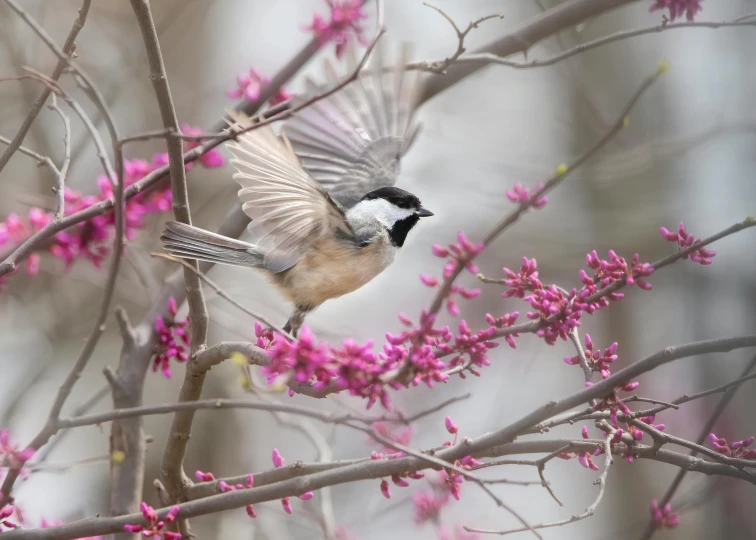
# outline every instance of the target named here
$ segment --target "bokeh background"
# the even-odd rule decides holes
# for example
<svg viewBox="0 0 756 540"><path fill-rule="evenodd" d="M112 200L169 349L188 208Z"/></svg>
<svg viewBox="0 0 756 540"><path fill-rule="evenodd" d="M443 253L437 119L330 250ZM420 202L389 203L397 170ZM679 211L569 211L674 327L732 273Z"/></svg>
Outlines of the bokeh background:
<svg viewBox="0 0 756 540"><path fill-rule="evenodd" d="M425 103L418 114L424 130L404 162L400 185L417 194L436 215L414 230L395 264L363 289L323 306L308 319L320 339L382 340L385 332L398 330L397 312L416 316L433 294L418 281L418 273L440 274L440 261L430 254L431 243L450 243L458 230L480 239L511 206L503 193L517 181L530 186L549 177L557 165L579 154L603 134L645 76L665 57L673 68L639 102L627 127L605 149L550 195L546 209L529 214L480 258L481 271L496 278L502 266L517 267L522 256L537 257L543 280L573 287L587 251L613 249L651 262L675 249L660 237L657 228L683 221L694 234L704 237L756 213L756 117L754 112L756 31L750 28L677 30L618 42L541 69L486 68ZM319 0L163 0L152 3L179 120L209 128L233 102L224 95L238 72L253 66L269 77L310 39L301 27L326 6ZM83 261L66 273L59 260L43 256L41 276L14 276L0 297L0 424L26 443L45 421L53 396L91 329L106 275ZM669 345L754 332L756 321L756 241L751 230L716 243L717 258L709 268L682 261L652 277L653 291L628 290L626 299L583 323L598 345L619 341L620 367ZM583 373L561 361L574 353L567 342L548 347L532 335L518 339L518 349L496 348L481 379L456 380L430 391L421 388L395 393L394 402L407 412L419 411L452 396L471 392L471 398L447 409L466 436L497 429L546 401L580 390ZM78 59L102 89L123 135L161 127L140 35L127 1L95 1L77 46ZM310 439L265 412L214 411L197 413L186 470L211 470L218 476L268 469L271 447L278 447L289 462L318 458ZM650 499L660 496L677 470L659 463L616 461L610 474L607 494L594 518L542 533L546 539L638 538L647 522ZM659 539L756 538L754 486L690 474L675 499L683 514L677 530L658 532ZM17 499L32 524L42 517L72 520L108 511L108 462L103 461L37 473L18 487ZM384 499L375 480L331 489L337 523L359 539L437 539L434 528L414 526L410 496L425 480ZM302 539L323 537L313 513L319 506L296 501L294 516L286 516L277 502L258 505L259 519L253 522L240 510L192 521L199 538ZM595 473L561 460L548 466L547 476L566 507L560 509L542 488L501 485L495 490L534 524L581 513L596 495ZM680 360L641 379L643 395L668 399L728 382L742 369L749 351ZM456 49L456 39L448 22L417 0L387 0L385 18L391 42L412 41L414 59L442 59ZM147 309L162 278L173 270L169 262L152 260L162 222L154 220L129 244L115 298L137 321ZM555 3L524 0L436 1L461 25L488 13L503 13L506 19L487 22L469 35L469 49L485 44ZM19 75L24 64L49 74L57 59L10 9L0 2L0 78ZM49 173L18 152L0 176L0 215L52 204ZM546 58L574 45L614 31L659 23L661 15L648 13L649 2L641 0L533 46L527 58ZM229 167L213 170L195 167L188 175L194 223L216 228L236 197ZM245 304L283 322L290 307L253 271L215 267L209 275ZM458 524L504 529L518 524L470 484L442 516L446 530ZM70 411L104 386L102 367L117 365L121 342L112 320L65 411ZM109 425L72 430L56 447L49 462L60 464L107 455ZM0 134L11 138L40 90L36 82L0 83ZM68 184L85 193L95 192L99 165L89 138L76 118L72 118L74 156ZM208 290L212 341L250 338L254 322ZM22 0L22 5L62 44L80 3L74 0ZM714 430L731 440L756 434L753 386L745 385ZM377 446L356 433L312 422L311 426L337 459L364 456ZM718 399L716 395L663 415L668 431L693 439ZM149 447L144 499L157 504L153 487L171 416L146 418ZM43 110L24 143L44 155L62 156L60 124L50 111ZM528 311L521 301L501 298L493 285L480 298L463 306L463 317L479 328L486 312ZM212 370L204 396L244 397L237 366L227 363ZM753 0L706 0L700 21L726 21L756 9ZM146 403L174 401L184 373L178 365L171 380L150 372L145 393ZM417 423L412 446L425 449L444 440L443 412ZM290 402L329 410L360 409L364 404L345 397L316 401L296 395ZM334 52L330 46L286 87L301 90L303 73L319 76L321 58ZM149 157L163 145L154 141L128 146L127 157ZM536 480L535 470L510 468L491 471L492 476ZM68 79L66 83L104 133L103 119ZM546 436L578 437L580 426L570 426ZM107 397L95 410L111 408Z"/></svg>

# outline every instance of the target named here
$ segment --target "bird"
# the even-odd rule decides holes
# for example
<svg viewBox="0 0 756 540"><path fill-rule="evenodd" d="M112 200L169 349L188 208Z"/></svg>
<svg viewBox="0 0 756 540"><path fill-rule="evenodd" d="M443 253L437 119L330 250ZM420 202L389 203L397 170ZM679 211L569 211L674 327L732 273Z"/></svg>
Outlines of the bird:
<svg viewBox="0 0 756 540"><path fill-rule="evenodd" d="M396 62L385 66L383 48L377 46L367 67L341 89L298 111L283 127L279 138L268 124L242 134L225 146L230 150L243 211L252 219L248 228L256 239L252 244L175 221L167 222L160 238L165 251L179 258L250 267L262 271L295 307L283 330L296 336L306 316L324 302L355 291L383 272L395 259L409 233L422 218L433 216L416 195L395 186L401 161L417 135L420 125L413 120L420 90L417 73L404 69L409 48L404 44ZM306 91L293 105L321 95L341 84L335 68L329 61L324 62L325 85L306 80ZM250 128L254 121L239 112L231 112L230 130ZM357 63L352 50L349 59L353 71Z"/></svg>

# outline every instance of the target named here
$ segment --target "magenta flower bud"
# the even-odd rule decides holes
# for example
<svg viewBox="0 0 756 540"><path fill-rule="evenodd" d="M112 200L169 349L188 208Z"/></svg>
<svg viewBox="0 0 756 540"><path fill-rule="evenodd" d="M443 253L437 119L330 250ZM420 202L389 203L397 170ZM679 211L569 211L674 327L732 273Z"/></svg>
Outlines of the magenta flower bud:
<svg viewBox="0 0 756 540"><path fill-rule="evenodd" d="M297 497L301 500L305 500L304 501L312 499L314 495L312 491L309 491Z"/></svg>
<svg viewBox="0 0 756 540"><path fill-rule="evenodd" d="M588 429L587 426L583 426L581 430L582 437L585 439L589 439Z"/></svg>
<svg viewBox="0 0 756 540"><path fill-rule="evenodd" d="M438 279L434 277L425 275L424 274L420 274L420 279L423 284L429 287L434 287L439 284L438 283Z"/></svg>
<svg viewBox="0 0 756 540"><path fill-rule="evenodd" d="M289 514L293 514L293 510L290 504L290 501L288 497L286 497L281 499L282 506L285 512Z"/></svg>
<svg viewBox="0 0 756 540"><path fill-rule="evenodd" d="M223 492L227 492L232 490L234 489L225 482L226 481L221 480L218 485L219 489Z"/></svg>
<svg viewBox="0 0 756 540"><path fill-rule="evenodd" d="M246 511L250 518L255 518L257 517L257 515L252 504L250 504L246 506Z"/></svg>
<svg viewBox="0 0 756 540"><path fill-rule="evenodd" d="M197 479L203 482L207 481L211 481L215 480L215 479L212 473L206 473L199 470L195 471L195 475Z"/></svg>
<svg viewBox="0 0 756 540"><path fill-rule="evenodd" d="M639 382L631 382L624 385L623 388L626 391L631 391L639 387Z"/></svg>
<svg viewBox="0 0 756 540"><path fill-rule="evenodd" d="M665 424L657 424L653 426L656 429L660 431L663 431L665 428L666 427Z"/></svg>
<svg viewBox="0 0 756 540"><path fill-rule="evenodd" d="M128 532L134 533L138 533L142 531L143 530L142 526L138 525L134 525L126 524L128 525L124 525L124 530Z"/></svg>
<svg viewBox="0 0 756 540"><path fill-rule="evenodd" d="M751 436L745 440L743 446L746 447L750 446L754 441L754 436Z"/></svg>
<svg viewBox="0 0 756 540"><path fill-rule="evenodd" d="M391 476L392 482L399 487L408 487L409 483L402 479L398 474L395 474Z"/></svg>
<svg viewBox="0 0 756 540"><path fill-rule="evenodd" d="M458 428L453 422L450 416L446 416L445 421L445 426L447 431L451 434L455 434L458 432Z"/></svg>
<svg viewBox="0 0 756 540"><path fill-rule="evenodd" d="M277 449L278 448L274 448L272 451L272 460L275 468L281 467L285 465L285 460L281 455Z"/></svg>
<svg viewBox="0 0 756 540"><path fill-rule="evenodd" d="M438 244L434 244L432 247L432 252L435 256L439 257L444 258L448 257L449 253L448 249Z"/></svg>
<svg viewBox="0 0 756 540"><path fill-rule="evenodd" d="M384 479L381 481L380 488L382 493L385 498L390 499L391 497L389 486L388 482Z"/></svg>

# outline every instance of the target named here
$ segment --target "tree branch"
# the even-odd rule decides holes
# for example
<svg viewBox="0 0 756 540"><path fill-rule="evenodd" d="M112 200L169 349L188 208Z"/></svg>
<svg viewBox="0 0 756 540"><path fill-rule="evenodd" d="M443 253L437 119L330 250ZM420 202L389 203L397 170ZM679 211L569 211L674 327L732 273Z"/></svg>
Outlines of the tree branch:
<svg viewBox="0 0 756 540"><path fill-rule="evenodd" d="M42 91L10 144L0 157L0 172L2 170L15 152L21 145L28 131L51 93L50 88L45 87ZM92 0L84 0L62 49L63 54L68 58L72 55L75 49L75 40L85 23ZM5 0L6 4L22 18L38 35L41 28L19 5L15 0ZM60 58L50 78L55 81L60 78L68 64L67 60Z"/></svg>

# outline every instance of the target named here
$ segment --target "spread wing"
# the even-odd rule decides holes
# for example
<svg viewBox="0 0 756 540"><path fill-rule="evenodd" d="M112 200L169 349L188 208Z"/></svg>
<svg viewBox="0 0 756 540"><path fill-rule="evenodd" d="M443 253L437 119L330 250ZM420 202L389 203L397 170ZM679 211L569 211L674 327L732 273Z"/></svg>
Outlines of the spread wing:
<svg viewBox="0 0 756 540"><path fill-rule="evenodd" d="M348 236L352 236L352 232L347 223L342 209L314 179L303 169L287 140L278 138L268 125L238 136L238 142L226 144L234 157L231 161L237 171L233 177L240 185L239 196L243 203L243 211L253 220L248 229L255 235L255 243L265 252L264 265L271 272L282 272L295 264L309 246L319 238L335 234L339 228ZM249 126L251 122L249 118L238 113L232 113L236 128Z"/></svg>
<svg viewBox="0 0 756 540"><path fill-rule="evenodd" d="M409 48L404 45L396 62L391 66L384 66L382 47L377 48L368 68L355 80L336 93L300 111L285 125L284 130L306 170L343 206L349 208L367 193L375 189L394 185L399 171L400 161L418 130L412 119L420 90L418 72L404 70ZM326 85L316 85L311 81L307 81L307 95L300 102L337 86L340 81L331 63L325 61ZM357 64L351 48L349 71L353 72Z"/></svg>

